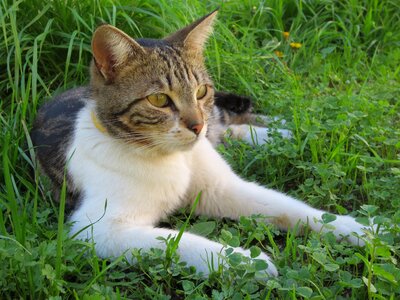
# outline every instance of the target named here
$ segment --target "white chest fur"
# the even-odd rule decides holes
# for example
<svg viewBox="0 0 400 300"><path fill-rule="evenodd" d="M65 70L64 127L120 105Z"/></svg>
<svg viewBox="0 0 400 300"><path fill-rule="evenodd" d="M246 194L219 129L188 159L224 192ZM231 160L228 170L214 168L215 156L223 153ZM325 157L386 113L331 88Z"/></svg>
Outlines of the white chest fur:
<svg viewBox="0 0 400 300"><path fill-rule="evenodd" d="M74 231L100 219L115 223L129 223L139 225L152 225L182 204L183 199L190 183L191 176L190 165L190 152L180 153L162 157L150 157L138 154L131 146L122 143L101 132L94 126L90 116L92 108L89 104L78 116L74 139L68 152L70 159L68 166L68 172L75 184L83 193L83 199L79 207L71 217L71 221L75 222ZM105 210L106 200L108 205Z"/></svg>

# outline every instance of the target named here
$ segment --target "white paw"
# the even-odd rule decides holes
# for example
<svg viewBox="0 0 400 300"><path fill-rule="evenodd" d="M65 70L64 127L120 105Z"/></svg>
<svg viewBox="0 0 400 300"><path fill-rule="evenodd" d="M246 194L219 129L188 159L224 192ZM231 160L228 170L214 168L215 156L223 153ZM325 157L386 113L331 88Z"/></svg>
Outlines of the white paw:
<svg viewBox="0 0 400 300"><path fill-rule="evenodd" d="M362 246L365 244L363 240L358 237L364 235L365 226L357 222L353 217L349 216L337 216L336 220L328 224L334 226L333 232L337 238L341 239L344 238L348 240L351 244Z"/></svg>
<svg viewBox="0 0 400 300"><path fill-rule="evenodd" d="M277 130L283 138L287 138L288 139L293 137L293 135L292 131L284 129L279 129Z"/></svg>
<svg viewBox="0 0 400 300"><path fill-rule="evenodd" d="M261 251L260 255L255 258L256 259L260 259L266 261L268 266L266 270L269 276L276 277L278 276L278 272L276 267L273 263L268 255L262 252ZM251 255L250 250L246 250L241 248L236 248L235 247L234 252L243 254L245 256L251 258Z"/></svg>
<svg viewBox="0 0 400 300"><path fill-rule="evenodd" d="M254 127L249 127L249 129L244 138L245 141L251 144L256 145L261 145L273 139L273 134L271 134L275 131L269 128L261 127L252 126ZM284 138L290 139L293 135L291 131L290 130L282 129L276 129L276 133L277 132Z"/></svg>

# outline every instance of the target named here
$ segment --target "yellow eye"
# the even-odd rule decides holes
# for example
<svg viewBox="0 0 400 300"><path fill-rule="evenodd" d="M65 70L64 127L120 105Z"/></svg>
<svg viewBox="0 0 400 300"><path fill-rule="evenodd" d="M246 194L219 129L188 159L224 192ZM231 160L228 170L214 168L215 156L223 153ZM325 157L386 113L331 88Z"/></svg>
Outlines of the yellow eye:
<svg viewBox="0 0 400 300"><path fill-rule="evenodd" d="M157 93L159 94L152 94L146 97L149 102L153 105L160 108L164 107L168 105L169 99L167 95L162 93Z"/></svg>
<svg viewBox="0 0 400 300"><path fill-rule="evenodd" d="M205 85L201 85L198 89L196 94L196 98L199 100L205 97L207 93L207 86Z"/></svg>

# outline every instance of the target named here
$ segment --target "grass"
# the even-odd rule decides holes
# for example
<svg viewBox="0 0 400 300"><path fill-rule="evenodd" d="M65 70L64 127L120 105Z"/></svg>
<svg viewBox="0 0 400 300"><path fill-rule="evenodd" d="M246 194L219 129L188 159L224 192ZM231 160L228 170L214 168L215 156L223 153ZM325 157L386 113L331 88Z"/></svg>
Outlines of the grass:
<svg viewBox="0 0 400 300"><path fill-rule="evenodd" d="M302 299L398 299L400 295L400 212L400 110L398 97L400 92L400 4L396 0L254 1L150 1L75 1L1 0L0 5L0 185L0 294L2 299L104 299L134 298L147 299ZM260 261L241 266L242 257L231 256L227 258L230 269L219 269L208 279L202 278L171 254L174 265L166 264L164 252L155 249L149 253L133 252L139 262L132 267L122 258L112 262L97 258L90 243L72 240L67 237L67 226L63 226L64 208L51 198L49 180L40 176L28 133L40 104L62 90L87 83L91 33L100 22L111 23L137 37L160 37L173 31L220 5L219 20L206 52L208 67L217 87L251 96L258 112L283 117L294 134L292 141L277 137L269 145L252 147L236 141L229 141L219 149L237 172L244 177L286 192L320 208L343 214L351 212L363 221L372 216L384 233L367 232L365 248L336 242L332 235L308 232L296 237L295 229L286 233L266 224L261 216L241 218L239 223L194 217L186 224L188 213L183 211L167 220L166 225L190 230L232 246L241 245L251 249L255 257L261 248L272 255L280 272L280 277L267 281L259 279ZM302 43L299 49L291 48L290 42ZM284 31L291 32L287 40L283 35ZM173 249L175 241L166 241Z"/></svg>

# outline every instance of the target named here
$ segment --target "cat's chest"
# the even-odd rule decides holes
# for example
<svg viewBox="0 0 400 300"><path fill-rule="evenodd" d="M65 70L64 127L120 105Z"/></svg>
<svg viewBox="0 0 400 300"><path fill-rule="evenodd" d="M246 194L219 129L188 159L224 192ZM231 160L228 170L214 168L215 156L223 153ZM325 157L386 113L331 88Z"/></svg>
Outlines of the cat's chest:
<svg viewBox="0 0 400 300"><path fill-rule="evenodd" d="M185 157L184 156L170 157L164 161L150 161L137 158L118 156L120 157L92 156L90 160L84 153L80 165L78 162L78 150L77 153L76 165L71 164L71 170L75 179L84 185L84 189L88 192L104 195L119 195L124 198L144 197L141 199L156 199L177 198L183 196L187 189L190 181L191 172Z"/></svg>
<svg viewBox="0 0 400 300"><path fill-rule="evenodd" d="M156 219L162 217L164 213L168 213L180 206L189 186L191 177L190 158L189 153L179 153L163 157L148 157L137 155L131 151L128 145L122 144L94 128L87 113L83 111L79 116L73 141L68 152L71 157L68 172L77 188L83 191L84 197L81 209L89 211L96 205L102 209L104 201L107 199L109 214L120 215L124 213L136 218L150 214Z"/></svg>

